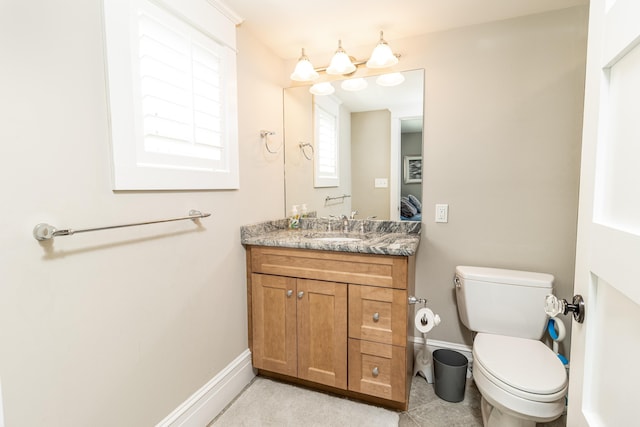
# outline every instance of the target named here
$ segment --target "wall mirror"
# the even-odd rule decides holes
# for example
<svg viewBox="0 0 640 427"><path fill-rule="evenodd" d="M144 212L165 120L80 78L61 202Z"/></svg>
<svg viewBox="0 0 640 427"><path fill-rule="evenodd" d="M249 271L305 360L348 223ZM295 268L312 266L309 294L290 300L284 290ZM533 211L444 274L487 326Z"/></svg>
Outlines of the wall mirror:
<svg viewBox="0 0 640 427"><path fill-rule="evenodd" d="M315 211L319 217L350 215L357 210L356 219L374 218L382 220L420 220L419 212L411 207L422 202L422 165L424 69L401 72L405 79L401 84L390 87L375 83L379 76L365 77L366 88L356 91L344 90L340 80L330 82L336 91L326 96L311 95L308 85L284 88L285 191L286 215L290 213L292 206L306 204L309 211ZM328 103L335 105L337 146L334 151L337 178L328 184L319 184L314 173L325 154L318 145L317 128L317 110ZM401 198L413 200L414 204L401 209Z"/></svg>

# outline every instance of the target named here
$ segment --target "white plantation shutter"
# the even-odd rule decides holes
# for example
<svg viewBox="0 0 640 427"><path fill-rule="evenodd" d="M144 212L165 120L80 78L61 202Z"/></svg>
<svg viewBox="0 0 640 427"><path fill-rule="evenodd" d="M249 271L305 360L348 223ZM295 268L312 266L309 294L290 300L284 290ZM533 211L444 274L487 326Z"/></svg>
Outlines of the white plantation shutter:
<svg viewBox="0 0 640 427"><path fill-rule="evenodd" d="M314 187L332 187L339 186L339 150L338 123L339 105L333 98L327 97L316 97L314 104L314 117L316 156L315 154Z"/></svg>
<svg viewBox="0 0 640 427"><path fill-rule="evenodd" d="M318 150L318 168L319 176L323 178L331 178L337 176L337 134L336 117L319 107L318 112L318 138L317 142Z"/></svg>
<svg viewBox="0 0 640 427"><path fill-rule="evenodd" d="M144 145L144 151L216 160L220 160L223 147L222 140L222 125L223 121L220 64L221 60L215 45L202 46L194 42L189 35L188 28L182 28L186 33L181 33L143 12L140 16L139 54L140 70L140 91L142 106Z"/></svg>
<svg viewBox="0 0 640 427"><path fill-rule="evenodd" d="M214 25L217 11L205 0L188 0L183 2L134 0L126 7L114 0L105 0L105 20L114 165L114 188L119 189L199 189L238 188L237 106L236 99L235 51L225 43L221 43L213 36L220 25ZM123 22L128 24L129 33L122 37ZM123 66L130 69L129 80L122 72ZM231 33L227 31L221 38L228 42Z"/></svg>

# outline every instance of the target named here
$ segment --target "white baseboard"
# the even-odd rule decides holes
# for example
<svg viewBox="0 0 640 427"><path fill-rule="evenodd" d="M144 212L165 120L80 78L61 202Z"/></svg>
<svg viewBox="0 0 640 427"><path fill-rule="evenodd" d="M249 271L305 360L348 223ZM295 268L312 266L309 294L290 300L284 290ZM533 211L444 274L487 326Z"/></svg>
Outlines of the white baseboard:
<svg viewBox="0 0 640 427"><path fill-rule="evenodd" d="M158 423L155 427L204 427L219 414L251 381L255 376L251 362L251 352L247 349L219 373L191 396L164 419Z"/></svg>
<svg viewBox="0 0 640 427"><path fill-rule="evenodd" d="M438 349L449 349L457 351L463 354L467 358L469 362L468 367L468 377L470 377L472 372L473 362L472 347L462 344L455 343L437 340L427 339L427 345L428 349L432 352ZM415 344L414 349L414 357L419 350L423 348L424 344L424 339L420 337L413 337L412 340Z"/></svg>
<svg viewBox="0 0 640 427"><path fill-rule="evenodd" d="M219 373L180 405L164 419L158 423L155 427L204 427L212 420L251 382L255 375L251 362L251 352L247 349ZM470 370L473 362L471 347L456 343L427 339L427 346L431 352L443 348L458 351L465 355L469 361ZM415 344L415 352L419 351L424 344L424 339L420 337L413 337L412 340Z"/></svg>

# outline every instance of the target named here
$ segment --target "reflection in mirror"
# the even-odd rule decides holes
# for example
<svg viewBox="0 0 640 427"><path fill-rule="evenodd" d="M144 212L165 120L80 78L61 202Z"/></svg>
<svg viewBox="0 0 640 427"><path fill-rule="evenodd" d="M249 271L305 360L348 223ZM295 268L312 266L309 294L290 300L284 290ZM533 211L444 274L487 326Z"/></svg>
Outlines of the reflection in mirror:
<svg viewBox="0 0 640 427"><path fill-rule="evenodd" d="M343 90L339 81L330 82L335 88L335 93L324 97L312 95L306 85L284 89L285 185L285 201L288 215L293 205L305 204L320 217L347 215L358 212L356 218L365 219L371 217L383 220L420 220L419 209L422 198L422 150L424 70L402 72L406 79L399 86L387 87L376 84L377 76L366 77L367 88L357 91ZM337 106L335 113L337 120L337 179L328 184L316 182L314 172L319 166L319 148L316 133L317 115L322 105L327 105L327 100Z"/></svg>

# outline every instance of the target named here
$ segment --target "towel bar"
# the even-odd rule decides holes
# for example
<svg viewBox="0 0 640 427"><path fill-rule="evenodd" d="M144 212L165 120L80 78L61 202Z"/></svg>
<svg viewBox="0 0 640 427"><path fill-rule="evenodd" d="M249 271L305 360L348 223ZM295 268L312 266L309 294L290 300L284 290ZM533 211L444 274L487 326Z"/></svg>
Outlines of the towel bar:
<svg viewBox="0 0 640 427"><path fill-rule="evenodd" d="M118 228L144 225L167 222L185 220L189 219L194 220L201 218L209 217L211 213L202 213L196 210L190 210L188 216L158 220L149 221L134 223L101 227L82 229L75 230L70 228L59 230L49 224L43 223L38 224L34 227L33 234L34 238L40 241L53 239L54 237L63 236L69 236L74 234Z"/></svg>

